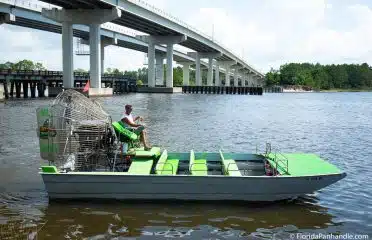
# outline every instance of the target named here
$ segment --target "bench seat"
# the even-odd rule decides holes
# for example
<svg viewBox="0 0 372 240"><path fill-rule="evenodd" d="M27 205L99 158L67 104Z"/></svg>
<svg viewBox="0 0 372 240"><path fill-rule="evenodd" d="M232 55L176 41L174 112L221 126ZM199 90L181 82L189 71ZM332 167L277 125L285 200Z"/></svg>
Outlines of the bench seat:
<svg viewBox="0 0 372 240"><path fill-rule="evenodd" d="M191 169L191 173L192 175L201 176L207 176L208 174L207 160L205 159L195 159L190 167Z"/></svg>
<svg viewBox="0 0 372 240"><path fill-rule="evenodd" d="M168 159L165 161L162 171L161 169L159 175L176 175L178 170L179 163L179 159Z"/></svg>
<svg viewBox="0 0 372 240"><path fill-rule="evenodd" d="M149 175L151 172L152 167L153 163L153 160L149 159L135 159L137 160L133 160L128 170L129 175L130 174L145 175Z"/></svg>
<svg viewBox="0 0 372 240"><path fill-rule="evenodd" d="M230 159L223 159L222 161L224 169L225 174L226 174L230 176L242 176L241 172L240 172L238 167L235 161L236 160Z"/></svg>

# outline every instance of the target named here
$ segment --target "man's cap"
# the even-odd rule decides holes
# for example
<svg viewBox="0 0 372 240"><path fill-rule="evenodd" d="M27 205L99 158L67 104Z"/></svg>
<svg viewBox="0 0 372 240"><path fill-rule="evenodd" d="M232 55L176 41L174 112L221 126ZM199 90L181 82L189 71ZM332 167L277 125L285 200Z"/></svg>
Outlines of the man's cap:
<svg viewBox="0 0 372 240"><path fill-rule="evenodd" d="M126 106L125 104L125 109L133 108L132 107L132 105L128 104Z"/></svg>

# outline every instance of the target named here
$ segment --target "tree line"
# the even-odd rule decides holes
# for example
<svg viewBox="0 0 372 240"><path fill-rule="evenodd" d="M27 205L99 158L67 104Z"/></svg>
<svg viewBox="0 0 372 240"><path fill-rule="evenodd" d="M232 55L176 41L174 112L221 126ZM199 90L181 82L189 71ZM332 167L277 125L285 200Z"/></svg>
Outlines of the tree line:
<svg viewBox="0 0 372 240"><path fill-rule="evenodd" d="M279 70L271 69L266 75L266 85L270 86L275 85L280 85L284 86L293 85L299 85L308 87L317 90L327 90L336 88L341 89L368 89L372 88L372 68L367 63L359 64L324 65L307 63L290 63L280 66Z"/></svg>
<svg viewBox="0 0 372 240"><path fill-rule="evenodd" d="M15 70L46 70L46 68L42 65L43 64L38 62L34 63L33 61L25 59L15 63L9 62L1 63L0 66L0 70L8 69Z"/></svg>

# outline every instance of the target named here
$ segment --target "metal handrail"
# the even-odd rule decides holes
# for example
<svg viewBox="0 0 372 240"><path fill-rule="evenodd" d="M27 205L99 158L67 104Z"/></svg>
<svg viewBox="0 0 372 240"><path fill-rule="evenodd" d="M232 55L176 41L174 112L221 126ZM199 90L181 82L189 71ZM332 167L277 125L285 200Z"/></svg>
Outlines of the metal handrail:
<svg viewBox="0 0 372 240"><path fill-rule="evenodd" d="M273 161L274 161L276 165L275 167L277 172L278 166L282 168L288 174L289 174L288 172L289 166L288 162L289 162L286 156L281 153L277 148L274 148L274 157ZM270 153L272 153L272 147L270 143L266 143L266 147L265 152L263 155L267 158ZM284 158L282 159L278 158L277 155L282 155L280 156ZM283 166L280 166L279 163L282 163Z"/></svg>
<svg viewBox="0 0 372 240"><path fill-rule="evenodd" d="M288 174L288 159L281 153L276 151L274 154L274 161L276 164L276 169L278 169L278 165L280 167L282 167L282 166L279 165L279 162L282 163L283 163L283 167L284 168L285 166L285 169L284 169L287 174ZM277 154L281 155L284 159L284 160L277 157Z"/></svg>

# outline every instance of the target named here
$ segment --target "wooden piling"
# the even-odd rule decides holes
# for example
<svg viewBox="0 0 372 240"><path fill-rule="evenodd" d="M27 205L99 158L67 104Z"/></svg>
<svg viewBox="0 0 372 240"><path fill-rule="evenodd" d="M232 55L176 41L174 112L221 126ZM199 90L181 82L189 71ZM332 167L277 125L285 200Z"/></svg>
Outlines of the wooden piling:
<svg viewBox="0 0 372 240"><path fill-rule="evenodd" d="M30 88L31 98L35 98L36 96L36 82L30 82Z"/></svg>
<svg viewBox="0 0 372 240"><path fill-rule="evenodd" d="M16 90L16 98L20 98L21 92L21 82L17 81L15 84Z"/></svg>
<svg viewBox="0 0 372 240"><path fill-rule="evenodd" d="M4 91L5 99L8 99L9 98L8 87L7 82L5 79L3 83Z"/></svg>

